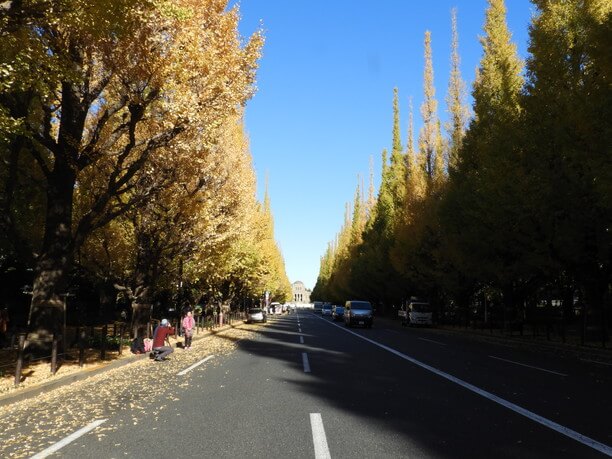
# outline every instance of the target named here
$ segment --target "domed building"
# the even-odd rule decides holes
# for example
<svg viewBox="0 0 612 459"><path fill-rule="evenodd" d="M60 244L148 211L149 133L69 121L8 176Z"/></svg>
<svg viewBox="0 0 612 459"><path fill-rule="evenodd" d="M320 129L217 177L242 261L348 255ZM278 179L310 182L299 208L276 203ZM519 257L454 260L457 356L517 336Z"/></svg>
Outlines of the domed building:
<svg viewBox="0 0 612 459"><path fill-rule="evenodd" d="M310 298L311 290L306 288L302 281L297 281L292 284L293 302L298 304L303 303L310 303Z"/></svg>

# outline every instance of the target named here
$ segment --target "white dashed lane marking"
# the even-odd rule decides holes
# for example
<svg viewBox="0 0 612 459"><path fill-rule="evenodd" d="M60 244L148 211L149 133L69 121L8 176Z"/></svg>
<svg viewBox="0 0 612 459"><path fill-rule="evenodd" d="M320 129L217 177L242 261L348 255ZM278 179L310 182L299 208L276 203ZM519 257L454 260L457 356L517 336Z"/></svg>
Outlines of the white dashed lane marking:
<svg viewBox="0 0 612 459"><path fill-rule="evenodd" d="M43 459L58 451L65 446L69 444L92 430L93 430L103 423L107 421L107 419L102 419L91 423L54 444L42 451L31 457L30 459Z"/></svg>
<svg viewBox="0 0 612 459"><path fill-rule="evenodd" d="M177 375L182 376L184 375L193 369L206 362L214 357L214 355L211 355L207 357L194 364L178 373L177 374Z"/></svg>
<svg viewBox="0 0 612 459"><path fill-rule="evenodd" d="M310 413L310 418L315 454L315 459L331 459L331 457L328 446L325 432L321 415L320 413Z"/></svg>
<svg viewBox="0 0 612 459"><path fill-rule="evenodd" d="M569 375L565 374L549 370L548 370L538 367L525 364L509 360L503 358L490 355L489 356L489 357L497 360L503 361L517 365L549 373L565 377Z"/></svg>
<svg viewBox="0 0 612 459"><path fill-rule="evenodd" d="M304 370L305 373L310 373L311 371L307 353L303 352L305 353L302 353L302 357Z"/></svg>

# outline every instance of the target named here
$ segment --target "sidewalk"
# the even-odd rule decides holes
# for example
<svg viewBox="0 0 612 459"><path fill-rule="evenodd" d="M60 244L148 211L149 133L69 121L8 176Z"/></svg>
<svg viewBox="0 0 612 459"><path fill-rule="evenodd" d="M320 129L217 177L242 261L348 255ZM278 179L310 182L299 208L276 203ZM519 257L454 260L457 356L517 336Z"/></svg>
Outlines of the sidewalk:
<svg viewBox="0 0 612 459"><path fill-rule="evenodd" d="M57 373L62 373L62 368L69 374L51 376L50 371L50 364L46 362L38 365L31 365L25 368L23 373L28 375L23 384L17 387L12 386L5 388L6 392L0 395L0 407L5 406L35 397L53 390L94 376L104 372L140 361L149 359L149 353L137 355L131 353L128 347L124 347L121 357L115 353L105 361L94 361L81 368L76 364L67 365L65 362ZM204 329L192 338L196 342L205 337L233 327L234 325L226 324L212 330ZM178 344L183 342L182 336L175 339L171 336L171 344L175 349L179 348ZM14 375L4 375L4 379L14 380ZM35 382L28 383L27 378L35 379ZM238 321L235 325L242 322Z"/></svg>

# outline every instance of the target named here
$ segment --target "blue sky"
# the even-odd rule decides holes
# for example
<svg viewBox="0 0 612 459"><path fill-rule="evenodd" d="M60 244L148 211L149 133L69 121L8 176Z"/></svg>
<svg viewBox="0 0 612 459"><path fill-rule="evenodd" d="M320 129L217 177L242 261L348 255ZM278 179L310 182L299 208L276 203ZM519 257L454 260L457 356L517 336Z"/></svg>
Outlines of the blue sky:
<svg viewBox="0 0 612 459"><path fill-rule="evenodd" d="M248 36L262 24L266 39L257 80L258 92L246 107L246 124L258 181L258 195L262 200L267 176L277 239L283 253L290 282L300 280L313 289L318 274L320 257L341 226L346 202L353 200L359 173L368 185L370 156L374 158L375 186L379 184L381 165L381 151L391 145L393 87L399 88L402 143L406 143L409 97L413 100L416 139L421 123L419 110L423 91L423 44L425 30L431 30L435 86L439 117L444 121L447 117L445 100L448 82L451 38L450 10L457 7L462 76L470 89L482 52L478 37L482 35L486 0L436 0L424 1L402 0L240 0L241 34ZM528 0L506 0L509 27L522 58L527 56L528 27L534 7Z"/></svg>

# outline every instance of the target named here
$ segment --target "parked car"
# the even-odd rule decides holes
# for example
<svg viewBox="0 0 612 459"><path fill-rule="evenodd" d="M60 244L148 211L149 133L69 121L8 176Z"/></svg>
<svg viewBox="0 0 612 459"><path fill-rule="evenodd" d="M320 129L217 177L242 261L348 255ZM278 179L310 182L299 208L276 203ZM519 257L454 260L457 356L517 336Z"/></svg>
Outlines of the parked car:
<svg viewBox="0 0 612 459"><path fill-rule="evenodd" d="M332 317L334 321L340 320L344 318L344 307L339 305L335 305L332 309Z"/></svg>
<svg viewBox="0 0 612 459"><path fill-rule="evenodd" d="M258 322L265 323L267 322L267 318L265 312L260 308L250 308L247 314L247 318L246 322L249 323Z"/></svg>
<svg viewBox="0 0 612 459"><path fill-rule="evenodd" d="M357 325L371 328L373 324L373 308L370 302L366 301L362 301L350 300L345 303L344 312L344 321L346 326L350 327L354 325Z"/></svg>
<svg viewBox="0 0 612 459"><path fill-rule="evenodd" d="M328 303L324 303L326 304L323 304L321 312L322 316L331 316L332 314L332 305Z"/></svg>

